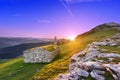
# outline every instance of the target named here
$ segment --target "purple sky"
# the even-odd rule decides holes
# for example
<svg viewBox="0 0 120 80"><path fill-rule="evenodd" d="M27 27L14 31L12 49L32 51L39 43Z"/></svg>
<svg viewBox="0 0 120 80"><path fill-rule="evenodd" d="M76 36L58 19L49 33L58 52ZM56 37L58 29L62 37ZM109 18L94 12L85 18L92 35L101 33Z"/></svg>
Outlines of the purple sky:
<svg viewBox="0 0 120 80"><path fill-rule="evenodd" d="M0 0L0 36L3 37L28 37L49 38L56 36L61 37L66 37L72 35L76 35L80 34L89 30L97 25L104 23L111 22L115 22L119 23L120 21L120 0Z"/></svg>

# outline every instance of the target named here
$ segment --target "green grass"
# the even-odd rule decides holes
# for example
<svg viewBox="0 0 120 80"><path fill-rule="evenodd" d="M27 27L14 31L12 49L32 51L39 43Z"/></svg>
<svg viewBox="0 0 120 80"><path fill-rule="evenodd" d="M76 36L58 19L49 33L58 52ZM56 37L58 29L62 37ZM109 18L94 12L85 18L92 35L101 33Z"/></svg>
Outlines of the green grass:
<svg viewBox="0 0 120 80"><path fill-rule="evenodd" d="M120 49L118 48L117 48L120 44L119 42L117 46L101 46L101 48L108 50L106 51L105 52L105 53L114 52L112 53L120 54ZM109 63L113 62L118 64L120 62L120 58L114 58L112 59L114 60L110 61L106 59L105 61L107 61ZM102 60L104 60L103 58Z"/></svg>
<svg viewBox="0 0 120 80"><path fill-rule="evenodd" d="M52 80L59 74L62 73L64 73L68 70L69 60L72 55L82 50L86 47L86 45L94 41L98 41L104 38L112 36L117 33L119 32L115 30L110 30L106 31L102 30L102 31L97 32L86 37L80 39L73 42L71 42L67 44L61 45L60 48L61 51L59 55L55 58L53 62L50 63L52 64L49 64L46 66L41 70L34 76L32 76L34 77L30 79L33 80L40 80L38 79L43 80L49 80L47 79Z"/></svg>
<svg viewBox="0 0 120 80"><path fill-rule="evenodd" d="M85 80L96 80L89 75L87 78L82 78Z"/></svg>
<svg viewBox="0 0 120 80"><path fill-rule="evenodd" d="M42 80L53 80L57 75L61 73L65 73L68 69L69 64L69 60L72 55L82 50L86 47L86 45L94 41L98 41L104 38L109 37L119 32L115 30L111 30L105 31L107 30L102 30L85 37L75 41L62 45L58 46L60 47L60 52L51 63L45 64L42 63L38 64L27 64L23 63L23 59L22 58L18 58L1 62L0 65L0 80L30 80L28 79L35 80L39 79ZM51 47L46 47L49 48L50 48L51 51ZM89 80L88 78L87 80ZM91 78L90 80L92 80Z"/></svg>
<svg viewBox="0 0 120 80"><path fill-rule="evenodd" d="M50 44L52 45L42 46L42 48L46 49L46 50L51 52L55 50L54 47L54 45Z"/></svg>
<svg viewBox="0 0 120 80"><path fill-rule="evenodd" d="M114 79L110 73L109 71L105 71L105 74L103 75L106 79L104 80L114 80Z"/></svg>
<svg viewBox="0 0 120 80"><path fill-rule="evenodd" d="M15 58L15 59L4 61L6 62L2 63L4 62L0 63L0 80L27 80L31 78L35 73L44 67L44 65L47 65L45 64L26 64L23 62L23 58Z"/></svg>
<svg viewBox="0 0 120 80"><path fill-rule="evenodd" d="M107 50L107 52L111 52L120 54L120 49L118 48L116 47L118 46L102 46L100 47Z"/></svg>

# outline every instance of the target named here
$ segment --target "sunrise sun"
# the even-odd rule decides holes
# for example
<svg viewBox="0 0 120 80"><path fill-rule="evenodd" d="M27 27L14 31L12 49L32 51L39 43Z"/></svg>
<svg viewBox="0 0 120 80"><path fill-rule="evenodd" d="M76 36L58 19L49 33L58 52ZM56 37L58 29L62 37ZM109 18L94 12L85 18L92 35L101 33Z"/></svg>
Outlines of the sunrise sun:
<svg viewBox="0 0 120 80"><path fill-rule="evenodd" d="M75 35L71 35L67 37L69 40L74 41L76 36Z"/></svg>

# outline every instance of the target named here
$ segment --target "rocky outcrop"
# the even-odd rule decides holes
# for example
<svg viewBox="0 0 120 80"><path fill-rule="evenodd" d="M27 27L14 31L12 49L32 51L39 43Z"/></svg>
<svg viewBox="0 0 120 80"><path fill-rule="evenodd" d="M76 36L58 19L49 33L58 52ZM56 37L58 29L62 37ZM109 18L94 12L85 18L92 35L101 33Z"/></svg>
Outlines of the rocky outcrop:
<svg viewBox="0 0 120 80"><path fill-rule="evenodd" d="M106 72L98 70L94 70L90 72L90 74L94 79L99 80L105 80L105 78L99 74L104 74Z"/></svg>
<svg viewBox="0 0 120 80"><path fill-rule="evenodd" d="M46 63L51 62L59 52L59 48L58 48L54 51L50 52L40 47L36 48L29 49L23 52L24 62L27 63L37 63L41 62Z"/></svg>
<svg viewBox="0 0 120 80"><path fill-rule="evenodd" d="M106 25L111 26L120 26L120 24L113 22L109 22L111 23L106 23Z"/></svg>
<svg viewBox="0 0 120 80"><path fill-rule="evenodd" d="M105 49L101 49L100 46L116 46L119 42L120 44L120 34L117 34L110 38L107 38L99 42L93 42L90 44L88 44L86 48L82 51L76 54L71 57L68 71L66 74L61 74L54 80L84 80L86 79L84 78L89 76L95 79L96 80L105 80L105 77L103 76L105 73L105 71L107 71L113 76L114 80L120 80L120 63L117 64L113 63L107 63L106 60L101 60L103 59L107 59L111 61L112 61L112 59L116 58L120 58L120 54L116 53L108 52L105 53L104 51L106 51Z"/></svg>

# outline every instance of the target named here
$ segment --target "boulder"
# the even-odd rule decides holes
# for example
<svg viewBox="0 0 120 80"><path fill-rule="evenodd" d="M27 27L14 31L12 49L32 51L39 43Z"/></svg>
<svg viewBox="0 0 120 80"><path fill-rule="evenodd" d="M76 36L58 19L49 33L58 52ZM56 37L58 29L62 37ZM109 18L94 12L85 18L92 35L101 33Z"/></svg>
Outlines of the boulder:
<svg viewBox="0 0 120 80"><path fill-rule="evenodd" d="M96 73L96 71L91 71L90 76L91 74L91 78L92 77L96 80L104 80L106 79L102 76Z"/></svg>
<svg viewBox="0 0 120 80"><path fill-rule="evenodd" d="M83 61L88 61L94 58L95 56L96 58L99 53L100 52L95 50L93 51L89 51L85 56L85 58L83 58Z"/></svg>
<svg viewBox="0 0 120 80"><path fill-rule="evenodd" d="M120 46L116 47L119 49L120 49Z"/></svg>
<svg viewBox="0 0 120 80"><path fill-rule="evenodd" d="M102 58L104 57L105 58L114 58L118 57L119 59L120 55L120 54L112 53L102 53L98 55L99 58L103 57Z"/></svg>
<svg viewBox="0 0 120 80"><path fill-rule="evenodd" d="M112 46L116 46L118 44L116 43L112 43L108 45Z"/></svg>
<svg viewBox="0 0 120 80"><path fill-rule="evenodd" d="M103 41L101 42L93 42L94 45L101 46L105 46L109 43Z"/></svg>
<svg viewBox="0 0 120 80"><path fill-rule="evenodd" d="M114 80L120 80L119 75L115 73L107 66L106 65L106 70L108 70L112 76L113 76Z"/></svg>
<svg viewBox="0 0 120 80"><path fill-rule="evenodd" d="M71 64L72 63L76 62L78 58L77 59L78 55L79 54L76 54L72 56L70 60Z"/></svg>
<svg viewBox="0 0 120 80"><path fill-rule="evenodd" d="M79 75L77 76L88 77L89 75L89 73L87 71L83 70L80 68L78 68L75 72Z"/></svg>
<svg viewBox="0 0 120 80"><path fill-rule="evenodd" d="M78 64L78 68L79 66L82 70L83 69L87 71L98 70L105 70L105 67L101 64L98 62L87 61L87 62L82 63L82 62Z"/></svg>
<svg viewBox="0 0 120 80"><path fill-rule="evenodd" d="M115 58L109 58L108 57L109 61L111 61Z"/></svg>
<svg viewBox="0 0 120 80"><path fill-rule="evenodd" d="M100 74L104 74L105 72L106 71L97 70L93 70L95 73Z"/></svg>
<svg viewBox="0 0 120 80"><path fill-rule="evenodd" d="M75 63L71 63L69 66L69 71L74 71L74 70L78 65L76 61Z"/></svg>
<svg viewBox="0 0 120 80"><path fill-rule="evenodd" d="M80 78L77 73L73 71L74 72L70 72L69 80L78 80Z"/></svg>
<svg viewBox="0 0 120 80"><path fill-rule="evenodd" d="M116 66L112 64L105 64L104 66L108 68L116 75L117 75L118 79L120 79L120 66L119 64L116 68Z"/></svg>

